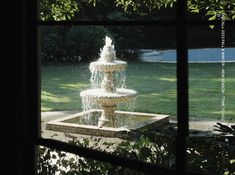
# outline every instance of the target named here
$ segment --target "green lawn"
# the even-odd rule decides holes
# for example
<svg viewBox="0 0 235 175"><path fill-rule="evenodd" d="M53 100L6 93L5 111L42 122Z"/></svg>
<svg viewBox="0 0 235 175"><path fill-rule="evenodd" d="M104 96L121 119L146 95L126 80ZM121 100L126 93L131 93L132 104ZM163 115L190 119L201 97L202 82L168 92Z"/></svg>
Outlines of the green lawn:
<svg viewBox="0 0 235 175"><path fill-rule="evenodd" d="M135 106L135 111L169 114L175 117L176 113L176 64L156 63L128 63L126 74L127 78L127 87L138 91L138 94ZM79 95L80 91L89 88L90 84L90 73L88 68L89 64L81 64L77 65L70 65L42 66L42 79L41 83L42 87L41 96L41 111L66 110L81 110L81 99ZM213 63L209 64L190 64L189 70L190 74L189 90L190 104L190 116L204 118L209 118L220 119L221 113L221 65ZM225 67L226 75L225 88L226 104L225 102L226 112L226 119L230 119L235 120L235 63L227 63Z"/></svg>

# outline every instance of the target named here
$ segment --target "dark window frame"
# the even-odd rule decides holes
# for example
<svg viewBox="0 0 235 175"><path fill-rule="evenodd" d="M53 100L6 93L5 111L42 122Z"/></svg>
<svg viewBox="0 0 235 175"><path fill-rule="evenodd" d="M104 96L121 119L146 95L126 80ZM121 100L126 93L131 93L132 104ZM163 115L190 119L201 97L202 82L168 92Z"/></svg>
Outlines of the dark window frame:
<svg viewBox="0 0 235 175"><path fill-rule="evenodd" d="M36 149L38 145L40 145L60 150L77 154L86 158L89 158L106 162L135 170L139 170L143 172L166 175L175 174L197 174L199 173L186 172L186 151L188 132L189 111L188 106L188 61L186 39L186 25L202 25L217 24L221 21L186 21L186 0L178 0L177 3L176 21L82 21L38 21L36 11L37 13L38 1L32 1L23 0L21 8L22 13L20 18L22 23L21 28L22 50L21 54L22 62L21 66L22 88L22 92L21 118L19 137L22 138L19 147L18 172L21 174L36 174ZM41 126L40 117L40 60L31 58L38 58L38 49L37 36L38 38L37 28L41 25L176 25L177 33L176 32L177 50L177 123L176 152L176 169L172 169L161 167L156 165L121 157L98 151L50 139L45 139L40 137ZM233 20L227 24L234 24Z"/></svg>

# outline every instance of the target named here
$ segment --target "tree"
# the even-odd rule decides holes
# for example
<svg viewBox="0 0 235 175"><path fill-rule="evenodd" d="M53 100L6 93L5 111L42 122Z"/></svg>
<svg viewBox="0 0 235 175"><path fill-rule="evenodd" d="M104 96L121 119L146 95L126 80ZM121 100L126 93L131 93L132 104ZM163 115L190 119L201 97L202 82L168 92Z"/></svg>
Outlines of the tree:
<svg viewBox="0 0 235 175"><path fill-rule="evenodd" d="M82 6L87 5L97 6L97 4L105 4L100 0L41 0L40 3L41 16L40 16L42 20L54 20L58 21L63 20L69 20L73 18L80 12ZM226 20L235 20L235 0L193 0L187 0L188 10L191 13L200 13L204 15L208 20L214 20L220 18L220 15L223 14ZM162 9L175 7L176 0L115 0L113 1L104 1L113 6L115 3L117 10L120 6L126 13L136 13L141 16L145 16L154 11L158 11ZM106 11L101 8L101 12Z"/></svg>
<svg viewBox="0 0 235 175"><path fill-rule="evenodd" d="M208 20L215 20L215 19L220 17L221 14L224 14L225 19L230 20L231 20L235 19L235 0L229 0L231 1L225 0L188 0L187 3L188 11L192 13L203 13L204 15L209 17ZM176 0L116 0L118 6L119 4L124 10L128 10L128 8L131 8L136 11L139 11L140 14L144 14L143 9L146 10L146 9L150 11L157 10L158 10L165 7L172 7L176 4Z"/></svg>

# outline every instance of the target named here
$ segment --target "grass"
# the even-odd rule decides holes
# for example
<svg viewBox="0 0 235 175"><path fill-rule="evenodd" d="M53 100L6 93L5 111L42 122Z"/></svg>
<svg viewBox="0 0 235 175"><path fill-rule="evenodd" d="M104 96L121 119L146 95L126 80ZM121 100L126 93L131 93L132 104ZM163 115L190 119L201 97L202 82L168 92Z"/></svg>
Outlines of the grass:
<svg viewBox="0 0 235 175"><path fill-rule="evenodd" d="M127 87L138 91L135 107L135 111L144 112L168 114L175 116L177 112L176 109L176 64L156 63L128 63L128 67L126 72L127 80ZM88 68L89 64L80 64L78 65L58 65L42 66L42 75L41 106L41 111L66 110L81 110L81 99L79 95L79 92L90 87L90 73ZM189 98L190 116L195 117L217 119L221 119L221 64L211 63L195 64L189 64ZM227 120L235 120L235 63L226 63L225 68L226 77L225 84L225 95L226 99L225 103L226 117Z"/></svg>

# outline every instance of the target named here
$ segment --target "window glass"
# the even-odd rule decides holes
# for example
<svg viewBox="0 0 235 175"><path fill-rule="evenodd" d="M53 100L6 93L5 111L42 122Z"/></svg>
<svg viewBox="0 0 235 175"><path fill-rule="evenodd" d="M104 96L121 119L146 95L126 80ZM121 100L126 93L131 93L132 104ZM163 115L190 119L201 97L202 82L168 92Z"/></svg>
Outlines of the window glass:
<svg viewBox="0 0 235 175"><path fill-rule="evenodd" d="M41 38L41 104L42 138L50 138L67 142L72 142L79 145L139 160L158 164L169 167L174 167L175 163L175 142L174 140L176 132L176 71L175 28L174 26L65 26L40 26Z"/></svg>

